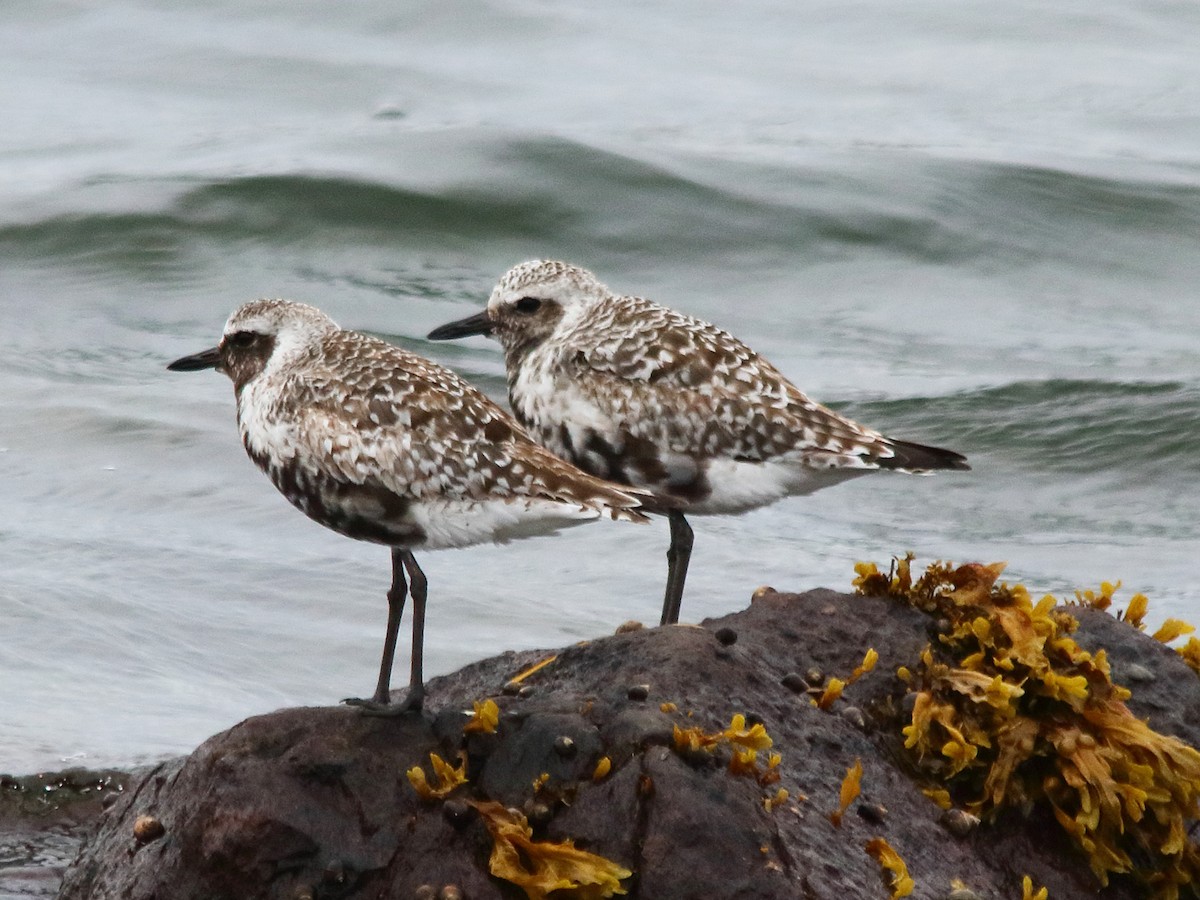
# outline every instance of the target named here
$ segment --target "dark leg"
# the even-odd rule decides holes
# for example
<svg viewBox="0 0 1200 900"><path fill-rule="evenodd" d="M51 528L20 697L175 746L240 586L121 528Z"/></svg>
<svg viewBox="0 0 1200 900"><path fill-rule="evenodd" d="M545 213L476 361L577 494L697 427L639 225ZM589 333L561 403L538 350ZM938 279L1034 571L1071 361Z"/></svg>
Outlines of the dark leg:
<svg viewBox="0 0 1200 900"><path fill-rule="evenodd" d="M411 583L411 592L413 600L413 609L410 684L408 694L403 704L404 709L420 710L422 706L425 692L422 673L424 624L427 594L427 579L410 550L404 550L401 555Z"/></svg>
<svg viewBox="0 0 1200 900"><path fill-rule="evenodd" d="M668 566L668 574L661 621L663 625L678 623L678 621L688 566L693 545L693 532L681 511L672 510L667 513L670 529L670 544L667 552Z"/></svg>
<svg viewBox="0 0 1200 900"><path fill-rule="evenodd" d="M346 699L346 704L359 706L377 711L388 708L390 693L390 680L399 627L408 590L403 562L405 551L392 548L392 585L387 595L388 603L388 616L384 646L376 688L373 697L369 701L356 698ZM423 614L423 598L421 608Z"/></svg>

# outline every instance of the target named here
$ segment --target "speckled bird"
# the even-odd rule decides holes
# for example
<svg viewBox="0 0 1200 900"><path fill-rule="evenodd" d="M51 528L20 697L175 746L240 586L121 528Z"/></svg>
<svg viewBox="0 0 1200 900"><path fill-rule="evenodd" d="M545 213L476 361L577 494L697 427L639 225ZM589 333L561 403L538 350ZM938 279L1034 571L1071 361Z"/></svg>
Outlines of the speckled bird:
<svg viewBox="0 0 1200 900"><path fill-rule="evenodd" d="M346 701L385 714L420 708L423 702L422 649L427 583L412 551L451 548L544 534L601 517L639 522L648 521L640 507L653 499L645 492L622 488L585 473L537 444L512 416L450 370L376 338L339 328L328 316L312 306L279 299L260 299L241 306L230 316L218 346L169 364L174 372L215 368L233 381L241 439L248 455L291 503L315 521L346 536L392 547L392 580L386 636L376 689L371 699ZM389 704L391 667L409 579L413 600L410 690L401 702Z"/></svg>
<svg viewBox="0 0 1200 900"><path fill-rule="evenodd" d="M769 504L789 495L802 495L879 469L917 473L970 468L960 453L886 437L808 398L764 358L725 331L709 323L640 297L616 295L587 270L563 262L534 260L511 268L496 285L483 312L435 329L428 338L442 340L475 335L492 335L503 346L510 403L517 419L544 445L595 476L673 496L681 505L669 511L668 577L661 622L677 622L694 536L684 514L736 514Z"/></svg>

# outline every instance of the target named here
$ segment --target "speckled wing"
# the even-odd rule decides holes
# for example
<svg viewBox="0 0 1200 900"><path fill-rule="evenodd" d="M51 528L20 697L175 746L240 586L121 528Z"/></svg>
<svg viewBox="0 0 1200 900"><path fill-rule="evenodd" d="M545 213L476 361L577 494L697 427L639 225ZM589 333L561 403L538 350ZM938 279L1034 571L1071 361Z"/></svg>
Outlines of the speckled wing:
<svg viewBox="0 0 1200 900"><path fill-rule="evenodd" d="M338 331L325 338L320 359L336 361L336 368L318 360L291 384L288 401L304 412L297 433L308 441L307 454L335 478L367 486L377 485L402 497L414 499L511 500L522 497L555 501L608 512L615 518L642 519L636 491L626 491L582 473L535 444L511 416L452 371L399 348L355 332Z"/></svg>
<svg viewBox="0 0 1200 900"><path fill-rule="evenodd" d="M893 456L891 441L807 398L771 364L733 336L715 326L641 298L616 297L591 312L586 325L571 334L560 360L570 378L589 401L601 407L622 432L675 453L759 462L786 454L799 454L816 466L876 467L875 458Z"/></svg>

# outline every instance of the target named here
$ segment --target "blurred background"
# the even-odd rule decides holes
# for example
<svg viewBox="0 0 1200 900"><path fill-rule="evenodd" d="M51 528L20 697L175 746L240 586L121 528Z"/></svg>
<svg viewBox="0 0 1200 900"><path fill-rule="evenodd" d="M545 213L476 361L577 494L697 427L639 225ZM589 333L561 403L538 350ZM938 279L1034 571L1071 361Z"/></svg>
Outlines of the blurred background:
<svg viewBox="0 0 1200 900"><path fill-rule="evenodd" d="M763 353L812 396L890 434L966 452L975 471L929 478L877 475L737 518L698 518L684 622L741 609L756 587L848 589L855 561L914 551L921 560L1008 560L1010 578L1061 596L1120 578L1119 607L1137 590L1151 597L1150 620L1200 618L1195 564L1200 490L1200 240L1200 5L1170 0L1064 0L1058 3L612 2L585 5L513 0L409 3L37 2L0 8L0 771L136 763L183 751L250 714L370 693L383 637L388 551L342 538L296 513L243 455L229 381L216 373L168 374L166 362L214 344L231 309L256 295L288 296L455 368L502 400L502 360L494 343L427 344L428 329L481 308L496 278L522 259L557 256L591 268L617 292L641 294L723 325ZM627 618L656 623L665 575L666 523L593 526L550 538L420 556L431 583L426 668L434 675L509 648L552 647L609 633Z"/></svg>

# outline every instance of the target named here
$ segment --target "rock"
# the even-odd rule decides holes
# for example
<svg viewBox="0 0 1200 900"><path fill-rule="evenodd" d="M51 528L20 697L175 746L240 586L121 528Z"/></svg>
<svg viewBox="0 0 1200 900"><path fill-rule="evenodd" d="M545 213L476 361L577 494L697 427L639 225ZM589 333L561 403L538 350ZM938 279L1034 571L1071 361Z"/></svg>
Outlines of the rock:
<svg viewBox="0 0 1200 900"><path fill-rule="evenodd" d="M96 829L64 879L61 900L276 898L464 897L479 900L521 897L524 892L487 871L493 843L474 801L490 800L529 813L535 841L568 841L634 872L624 883L630 898L886 899L888 878L863 846L880 836L904 859L919 898L945 898L952 884L968 885L978 896L1020 897L1025 873L1053 897L1141 897L1135 886L1115 880L1103 891L1047 813L1004 815L949 835L943 811L922 793L902 748L903 686L894 671L913 664L930 638L927 617L892 601L816 591L794 596L763 589L748 609L695 628L638 629L570 647L523 683L537 688L523 699L504 691L511 678L549 653L504 654L430 682L426 713L395 718L370 717L350 708L295 708L252 718L208 740L189 756L157 767L98 816ZM1164 727L1193 732L1200 724L1200 680L1167 649L1114 619L1085 617L1079 639L1107 647L1111 660L1141 664L1157 676L1136 686L1133 700ZM727 730L735 713L762 723L781 759L778 782L731 773L729 748L680 753L674 729ZM880 654L877 666L844 689L844 703L873 723L865 733L858 718L818 709L794 676L802 672L845 679L871 646ZM468 781L443 800L421 798L404 773L419 765L432 783L431 751L455 766L465 757ZM497 734L462 737L463 711L485 697L493 698L503 713ZM842 780L861 759L864 800L834 828ZM152 841L137 842L133 829L139 816L153 817L163 831ZM714 656L713 634L736 633L736 653ZM597 763L607 756L612 768L597 776ZM1169 685L1175 693L1154 700Z"/></svg>
<svg viewBox="0 0 1200 900"><path fill-rule="evenodd" d="M78 853L86 832L91 830L104 808L119 798L136 776L111 770L97 771L71 769L62 772L15 777L0 774L0 898L52 898L57 896L65 870Z"/></svg>

